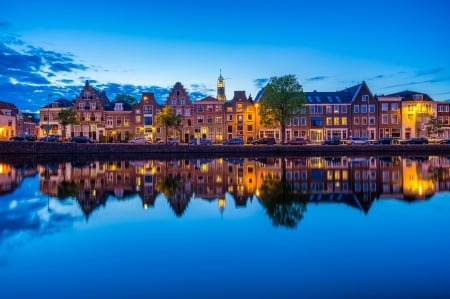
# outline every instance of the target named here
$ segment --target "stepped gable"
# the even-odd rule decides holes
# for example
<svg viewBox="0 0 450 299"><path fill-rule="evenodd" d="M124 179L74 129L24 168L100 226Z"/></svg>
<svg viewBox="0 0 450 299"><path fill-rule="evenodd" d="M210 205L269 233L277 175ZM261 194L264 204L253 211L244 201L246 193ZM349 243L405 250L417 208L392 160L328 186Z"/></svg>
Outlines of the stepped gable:
<svg viewBox="0 0 450 299"><path fill-rule="evenodd" d="M166 105L175 106L183 106L190 105L192 104L189 95L182 84L180 82L176 82L169 94L166 101Z"/></svg>
<svg viewBox="0 0 450 299"><path fill-rule="evenodd" d="M102 106L106 108L110 103L110 101L107 96L105 91L99 91L91 86L90 85L88 80L86 80L85 85L81 91L78 97L78 99L89 100L95 100L99 102Z"/></svg>

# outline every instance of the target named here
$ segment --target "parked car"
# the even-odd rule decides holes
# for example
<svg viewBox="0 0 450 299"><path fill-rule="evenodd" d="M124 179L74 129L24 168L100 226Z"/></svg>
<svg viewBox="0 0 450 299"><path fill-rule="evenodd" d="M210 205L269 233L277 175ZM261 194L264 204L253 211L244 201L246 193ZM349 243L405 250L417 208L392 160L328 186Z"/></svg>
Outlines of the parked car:
<svg viewBox="0 0 450 299"><path fill-rule="evenodd" d="M262 137L264 138L257 139L252 141L251 143L254 145L260 144L271 145L276 144L275 138L271 137Z"/></svg>
<svg viewBox="0 0 450 299"><path fill-rule="evenodd" d="M41 142L62 142L62 136L60 135L49 135L47 136L42 137L38 140Z"/></svg>
<svg viewBox="0 0 450 299"><path fill-rule="evenodd" d="M241 138L233 138L223 141L223 145L243 145L244 143L243 139Z"/></svg>
<svg viewBox="0 0 450 299"><path fill-rule="evenodd" d="M331 137L333 138L329 138L322 142L322 145L339 145L341 144L341 140L340 139L336 137Z"/></svg>
<svg viewBox="0 0 450 299"><path fill-rule="evenodd" d="M450 144L450 138L448 139L443 139L438 143L443 144Z"/></svg>
<svg viewBox="0 0 450 299"><path fill-rule="evenodd" d="M286 144L291 145L306 145L307 143L306 139L303 137L295 137L293 138L286 143Z"/></svg>
<svg viewBox="0 0 450 299"><path fill-rule="evenodd" d="M36 141L37 139L38 138L34 135L30 134L20 134L16 136L10 138L10 140L17 141Z"/></svg>
<svg viewBox="0 0 450 299"><path fill-rule="evenodd" d="M349 140L349 144L352 145L368 145L369 143L369 142L368 138L362 137L351 137Z"/></svg>
<svg viewBox="0 0 450 299"><path fill-rule="evenodd" d="M418 137L414 138L410 138L406 140L401 141L401 144L428 144L428 139L423 137Z"/></svg>
<svg viewBox="0 0 450 299"><path fill-rule="evenodd" d="M71 138L71 142L78 143L96 143L94 142L96 141L91 138L84 136L75 136Z"/></svg>
<svg viewBox="0 0 450 299"><path fill-rule="evenodd" d="M167 139L167 142L166 141L166 140L160 139L158 142L158 144L165 144L166 142L169 145L178 145L179 143L179 141L177 137L171 137Z"/></svg>
<svg viewBox="0 0 450 299"><path fill-rule="evenodd" d="M129 141L130 144L150 144L151 142L150 140L144 137L136 137L130 140Z"/></svg>
<svg viewBox="0 0 450 299"><path fill-rule="evenodd" d="M384 137L382 138L381 138L374 143L377 144L398 144L400 143L398 139L399 138L389 137Z"/></svg>
<svg viewBox="0 0 450 299"><path fill-rule="evenodd" d="M213 143L211 139L204 138L200 138L200 140L197 139L199 138L192 138L191 140L190 138L189 145L198 145L196 144L205 145L212 145Z"/></svg>

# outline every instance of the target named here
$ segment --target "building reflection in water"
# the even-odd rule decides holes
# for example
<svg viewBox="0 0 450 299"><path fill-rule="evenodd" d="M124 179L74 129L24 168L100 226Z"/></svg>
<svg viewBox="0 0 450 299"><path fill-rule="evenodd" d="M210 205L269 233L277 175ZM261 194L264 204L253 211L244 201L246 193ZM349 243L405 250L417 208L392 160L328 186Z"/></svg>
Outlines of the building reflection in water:
<svg viewBox="0 0 450 299"><path fill-rule="evenodd" d="M186 211L191 200L203 200L216 202L220 211L225 210L225 198L232 198L236 207L245 207L249 200L259 200L264 207L275 225L294 227L302 218L308 203L338 203L345 204L368 213L373 202L387 198L411 201L428 199L437 192L450 190L450 160L441 156L407 157L393 156L385 157L338 157L281 157L230 159L219 158L215 159L155 160L129 161L89 161L82 163L66 162L43 165L19 167L6 163L0 163L0 195L11 192L20 185L24 177L39 174L40 178L39 192L61 200L71 198L77 201L87 219L99 206L105 206L109 197L125 200L139 196L145 209L154 207L157 196L162 193L168 201L175 215L181 217Z"/></svg>

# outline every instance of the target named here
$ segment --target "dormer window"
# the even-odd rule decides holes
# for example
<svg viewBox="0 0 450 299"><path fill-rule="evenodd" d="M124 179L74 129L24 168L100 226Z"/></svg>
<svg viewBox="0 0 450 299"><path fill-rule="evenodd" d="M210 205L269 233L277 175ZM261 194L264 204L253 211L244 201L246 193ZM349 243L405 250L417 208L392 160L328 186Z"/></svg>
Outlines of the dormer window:
<svg viewBox="0 0 450 299"><path fill-rule="evenodd" d="M416 94L414 95L413 96L413 100L418 100L422 101L423 99L423 94Z"/></svg>
<svg viewBox="0 0 450 299"><path fill-rule="evenodd" d="M54 108L59 108L59 103L57 102L53 102L51 107Z"/></svg>
<svg viewBox="0 0 450 299"><path fill-rule="evenodd" d="M91 99L91 95L90 92L84 92L82 99L88 100Z"/></svg>
<svg viewBox="0 0 450 299"><path fill-rule="evenodd" d="M114 111L123 111L123 103L115 103Z"/></svg>

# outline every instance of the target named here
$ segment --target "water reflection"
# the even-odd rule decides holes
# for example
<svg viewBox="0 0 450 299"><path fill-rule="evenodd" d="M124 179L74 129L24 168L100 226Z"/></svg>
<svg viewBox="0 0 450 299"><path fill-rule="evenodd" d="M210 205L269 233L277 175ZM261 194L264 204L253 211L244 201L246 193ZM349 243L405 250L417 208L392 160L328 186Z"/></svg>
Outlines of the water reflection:
<svg viewBox="0 0 450 299"><path fill-rule="evenodd" d="M143 208L154 207L156 197L162 194L169 203L175 215L181 218L188 208L190 201L199 199L216 202L219 210L224 211L226 198L231 198L237 207L245 207L249 200L257 199L265 209L273 224L289 227L296 227L303 217L308 203L334 202L348 205L367 213L376 199L394 198L411 202L429 198L437 192L450 190L449 172L450 162L448 158L439 156L390 157L343 157L302 157L251 159L189 159L164 161L154 160L128 161L88 161L81 163L67 162L19 166L4 162L0 163L0 197L21 188L24 178L39 175L39 192L62 201L69 199L75 199L87 220L98 207L106 205L110 197L120 200L124 200L138 196L142 202Z"/></svg>

